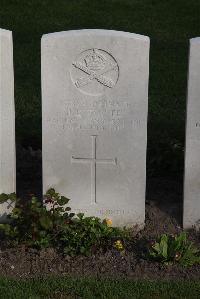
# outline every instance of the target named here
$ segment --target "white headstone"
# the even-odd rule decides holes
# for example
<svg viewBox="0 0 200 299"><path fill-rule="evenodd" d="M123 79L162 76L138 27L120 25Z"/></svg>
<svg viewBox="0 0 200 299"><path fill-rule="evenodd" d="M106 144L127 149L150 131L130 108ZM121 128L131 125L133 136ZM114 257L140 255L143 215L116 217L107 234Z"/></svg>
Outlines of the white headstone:
<svg viewBox="0 0 200 299"><path fill-rule="evenodd" d="M0 193L10 193L15 192L16 188L15 153L15 123L14 100L14 85L13 62L13 53L12 32L7 30L0 29ZM8 213L10 209L6 209L7 205L0 204L0 222L4 222L6 218L6 214Z"/></svg>
<svg viewBox="0 0 200 299"><path fill-rule="evenodd" d="M187 114L186 137L185 167L184 197L184 211L183 224L184 228L190 228L193 226L200 227L200 38L195 38L190 40L189 72L188 81L188 91Z"/></svg>
<svg viewBox="0 0 200 299"><path fill-rule="evenodd" d="M42 97L43 131L43 189L44 193L49 187L53 187L59 192L71 199L70 204L75 212L83 212L87 215L103 218L111 218L115 226L136 225L143 228L145 216L146 149L147 135L148 78L149 66L149 38L147 37L130 33L104 30L78 30L44 35L42 39Z"/></svg>

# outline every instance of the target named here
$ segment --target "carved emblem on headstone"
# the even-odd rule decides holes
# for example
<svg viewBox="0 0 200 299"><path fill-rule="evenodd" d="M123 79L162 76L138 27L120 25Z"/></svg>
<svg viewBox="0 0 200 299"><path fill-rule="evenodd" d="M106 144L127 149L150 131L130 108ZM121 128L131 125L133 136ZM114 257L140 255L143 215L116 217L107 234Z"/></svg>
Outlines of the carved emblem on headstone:
<svg viewBox="0 0 200 299"><path fill-rule="evenodd" d="M93 95L99 95L103 93L107 88L113 88L116 84L118 79L119 73L119 68L117 63L113 56L107 52L103 50L99 49L90 49L83 52L77 57L75 61L72 62L72 67L71 74L72 80L77 88L81 91L88 94Z"/></svg>

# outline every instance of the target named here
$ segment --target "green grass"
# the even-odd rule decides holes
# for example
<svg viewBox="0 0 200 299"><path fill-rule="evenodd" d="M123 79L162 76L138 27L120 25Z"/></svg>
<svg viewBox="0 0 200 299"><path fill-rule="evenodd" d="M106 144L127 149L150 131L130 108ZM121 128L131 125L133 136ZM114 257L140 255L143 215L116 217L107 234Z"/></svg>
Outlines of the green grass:
<svg viewBox="0 0 200 299"><path fill-rule="evenodd" d="M144 282L134 282L130 280L109 280L81 279L59 278L23 280L18 281L14 280L0 278L0 298L5 299L19 299L31 299L50 298L55 299L59 298L72 299L78 299L82 298L89 299L96 299L100 298L105 299L141 299L145 298L147 299L151 298L158 299L171 299L169 298L178 299L195 299L199 298L200 290L200 282L155 282L146 281Z"/></svg>
<svg viewBox="0 0 200 299"><path fill-rule="evenodd" d="M148 161L149 169L180 171L183 165L183 154L185 119L185 111L187 76L188 39L200 35L200 0L194 0L187 1L181 0L60 0L0 0L0 27L12 30L14 35L15 83L16 113L17 137L20 142L40 146L41 136L41 107L40 84L40 39L43 34L53 32L65 30L87 28L101 28L128 31L151 36L149 101L148 153Z"/></svg>

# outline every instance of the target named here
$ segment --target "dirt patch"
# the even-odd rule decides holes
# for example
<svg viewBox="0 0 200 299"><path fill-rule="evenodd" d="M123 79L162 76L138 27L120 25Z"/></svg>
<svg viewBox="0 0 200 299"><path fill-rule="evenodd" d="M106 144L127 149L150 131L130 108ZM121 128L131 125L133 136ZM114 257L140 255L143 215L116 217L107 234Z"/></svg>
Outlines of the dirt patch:
<svg viewBox="0 0 200 299"><path fill-rule="evenodd" d="M148 261L143 258L141 254L144 250L142 237L146 236L145 232L141 232L140 235L133 239L133 241L128 243L126 252L123 256L113 248L105 252L101 250L89 257L80 256L76 257L64 256L55 251L55 249L51 248L39 251L34 249L26 249L25 247L19 246L15 248L2 248L0 254L0 270L1 276L22 278L46 276L51 275L61 276L66 275L75 276L121 278L146 279L162 279L166 280L177 279L200 279L200 265L195 265L191 267L187 268L178 265L176 266L164 266L158 263ZM192 237L197 240L197 235Z"/></svg>
<svg viewBox="0 0 200 299"><path fill-rule="evenodd" d="M24 278L51 275L62 275L104 277L120 278L125 277L136 279L200 279L200 264L187 268L180 266L162 266L161 264L145 260L142 254L144 249L144 240L148 239L152 239L164 232L174 234L181 231L182 207L182 182L174 179L164 178L150 178L147 184L146 219L146 225L144 230L133 236L132 240L126 244L126 252L123 256L113 248L105 252L100 250L89 257L78 256L74 258L60 254L52 248L40 251L19 246L14 248L6 248L1 243L0 260L0 270L1 276ZM20 149L18 162L17 177L18 194L25 199L31 192L41 196L41 155L40 151L35 152L30 149L26 150ZM192 230L189 237L199 246L200 244L200 234Z"/></svg>

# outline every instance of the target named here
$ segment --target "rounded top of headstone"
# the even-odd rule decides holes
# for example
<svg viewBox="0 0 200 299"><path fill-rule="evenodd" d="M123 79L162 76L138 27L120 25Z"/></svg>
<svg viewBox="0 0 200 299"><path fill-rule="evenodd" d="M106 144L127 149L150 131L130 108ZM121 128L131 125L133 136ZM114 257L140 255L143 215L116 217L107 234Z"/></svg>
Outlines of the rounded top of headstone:
<svg viewBox="0 0 200 299"><path fill-rule="evenodd" d="M0 28L0 36L3 36L12 37L12 31Z"/></svg>
<svg viewBox="0 0 200 299"><path fill-rule="evenodd" d="M42 37L42 41L43 39L52 38L60 38L69 36L84 35L96 35L115 36L127 38L131 38L140 40L148 42L150 41L149 37L143 35L127 32L114 30L98 29L81 29L79 30L73 30L57 32L46 34L45 33Z"/></svg>
<svg viewBox="0 0 200 299"><path fill-rule="evenodd" d="M200 37L194 37L196 38L191 38L190 41L190 43L200 43Z"/></svg>

